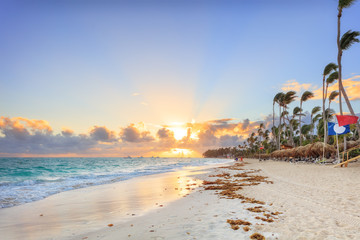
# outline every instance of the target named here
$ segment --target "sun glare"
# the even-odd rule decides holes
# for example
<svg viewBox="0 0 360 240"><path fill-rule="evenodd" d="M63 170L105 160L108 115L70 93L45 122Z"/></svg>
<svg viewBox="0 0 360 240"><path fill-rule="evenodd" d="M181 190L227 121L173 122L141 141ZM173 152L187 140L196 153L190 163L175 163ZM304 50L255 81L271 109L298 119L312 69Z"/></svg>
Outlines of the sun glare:
<svg viewBox="0 0 360 240"><path fill-rule="evenodd" d="M177 127L170 128L171 132L172 130L174 134L174 138L177 140L180 140L185 137L187 136L187 129L185 128L178 127Z"/></svg>
<svg viewBox="0 0 360 240"><path fill-rule="evenodd" d="M162 157L190 157L195 154L196 155L193 150L188 149L176 148L172 148L171 150L164 152L163 152L159 155Z"/></svg>

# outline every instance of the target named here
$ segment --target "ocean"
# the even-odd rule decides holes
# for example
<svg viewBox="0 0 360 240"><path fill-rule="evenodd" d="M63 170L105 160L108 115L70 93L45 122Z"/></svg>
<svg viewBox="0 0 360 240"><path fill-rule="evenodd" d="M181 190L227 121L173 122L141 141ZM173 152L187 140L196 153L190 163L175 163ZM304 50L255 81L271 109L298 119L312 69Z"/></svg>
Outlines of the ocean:
<svg viewBox="0 0 360 240"><path fill-rule="evenodd" d="M0 208L7 208L42 199L54 194L75 189L121 181L136 177L153 174L168 172L178 170L185 167L209 165L229 162L229 159L199 158L144 158L141 157L137 158L0 158Z"/></svg>

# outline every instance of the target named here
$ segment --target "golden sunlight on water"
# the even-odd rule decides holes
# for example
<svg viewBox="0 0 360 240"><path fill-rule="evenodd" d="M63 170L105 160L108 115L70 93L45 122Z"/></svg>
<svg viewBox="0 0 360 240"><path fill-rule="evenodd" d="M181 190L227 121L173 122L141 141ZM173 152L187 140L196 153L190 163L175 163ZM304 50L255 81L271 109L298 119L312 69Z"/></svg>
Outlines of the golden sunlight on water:
<svg viewBox="0 0 360 240"><path fill-rule="evenodd" d="M173 148L169 151L166 151L161 153L160 156L163 157L198 157L199 154L192 150L188 149L177 148Z"/></svg>

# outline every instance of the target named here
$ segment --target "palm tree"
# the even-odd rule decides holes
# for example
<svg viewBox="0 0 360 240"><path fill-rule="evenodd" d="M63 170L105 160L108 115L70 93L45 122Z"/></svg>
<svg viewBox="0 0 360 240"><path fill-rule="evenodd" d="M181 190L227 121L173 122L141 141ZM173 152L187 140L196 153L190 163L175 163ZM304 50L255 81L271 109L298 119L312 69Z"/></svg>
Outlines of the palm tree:
<svg viewBox="0 0 360 240"><path fill-rule="evenodd" d="M279 104L279 120L278 133L278 137L277 142L278 146L277 146L280 151L281 145L281 136L282 128L281 121L282 117L281 116L281 112L282 102L285 96L285 93L281 92L279 92L276 96L278 95L277 100L278 106Z"/></svg>
<svg viewBox="0 0 360 240"><path fill-rule="evenodd" d="M347 50L354 43L360 41L355 37L359 36L359 32L352 32L351 30L347 32L343 35L341 39L340 38L341 22L342 12L344 8L347 8L354 4L356 0L339 0L338 6L338 10L337 35L337 43L338 53L337 58L339 69L339 101L340 111L341 115L343 115L342 106L342 98L341 100L342 94L343 94L347 105L352 115L355 115L349 100L342 83L342 67L341 63L343 50ZM358 123L356 124L357 130L359 133L360 131L360 127Z"/></svg>
<svg viewBox="0 0 360 240"><path fill-rule="evenodd" d="M327 86L325 92L325 80L326 76L330 74L332 71L336 71L338 67L335 63L330 63L324 68L323 75L323 90L322 94L323 106L323 119L325 119L325 105L326 99L327 93L326 95L327 90ZM327 134L326 125L324 125L324 144L327 140Z"/></svg>
<svg viewBox="0 0 360 240"><path fill-rule="evenodd" d="M338 76L338 72L336 71L332 73L331 73L327 79L326 80L326 85L325 90L324 101L326 101L328 93L328 88L333 82L339 78ZM327 128L327 120L326 115L322 116L324 117L324 143L327 143L328 139Z"/></svg>
<svg viewBox="0 0 360 240"><path fill-rule="evenodd" d="M280 107L279 101L280 103L280 100L284 94L283 92L280 92L276 94L273 100L273 124L272 133L274 138L276 136L275 127L274 129L275 123L275 103L279 104ZM277 146L280 150L279 146L279 143L276 139ZM281 124L281 120L280 118L280 122L279 126ZM281 113L281 110L280 111Z"/></svg>
<svg viewBox="0 0 360 240"><path fill-rule="evenodd" d="M314 115L320 111L321 109L321 107L319 106L317 106L313 108L311 112L311 131L313 134L314 124L313 119ZM313 143L313 137L311 134L311 140Z"/></svg>
<svg viewBox="0 0 360 240"><path fill-rule="evenodd" d="M300 134L301 132L301 136L303 135L308 136L311 131L311 124L306 124L302 126L301 129ZM307 140L307 137L306 138Z"/></svg>
<svg viewBox="0 0 360 240"><path fill-rule="evenodd" d="M300 111L299 118L300 130L301 128L301 123L302 107L302 103L308 100L313 97L314 97L314 94L313 93L309 91L305 91L302 95L300 99ZM302 131L300 131L300 147L302 144Z"/></svg>
<svg viewBox="0 0 360 240"><path fill-rule="evenodd" d="M262 140L262 138L264 134L263 130L264 128L264 124L262 123L260 123L258 130L257 130L259 138L260 138L260 143Z"/></svg>
<svg viewBox="0 0 360 240"><path fill-rule="evenodd" d="M296 97L296 92L294 91L288 91L288 92L284 94L283 98L281 100L281 104L284 110L288 108L288 105L294 101L295 101ZM292 143L293 145L292 134L292 130L290 130L291 145ZM283 114L282 116L284 120L284 124L285 122L285 115L287 114ZM290 129L293 129L289 121L290 126L289 124Z"/></svg>
<svg viewBox="0 0 360 240"><path fill-rule="evenodd" d="M337 91L334 91L330 93L329 98L329 103L328 108L330 108L330 105L332 101L336 99L337 96L338 98L339 94Z"/></svg>

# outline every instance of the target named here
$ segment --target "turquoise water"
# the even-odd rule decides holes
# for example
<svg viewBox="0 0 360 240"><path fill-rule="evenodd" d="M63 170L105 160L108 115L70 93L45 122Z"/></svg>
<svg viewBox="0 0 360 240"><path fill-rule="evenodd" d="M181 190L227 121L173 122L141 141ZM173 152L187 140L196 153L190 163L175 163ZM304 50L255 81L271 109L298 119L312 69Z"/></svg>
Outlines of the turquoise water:
<svg viewBox="0 0 360 240"><path fill-rule="evenodd" d="M172 171L185 167L207 165L227 162L230 160L222 159L190 158L0 158L0 208L10 207L42 199L53 194L74 189L109 183L116 182L136 177L147 175Z"/></svg>

